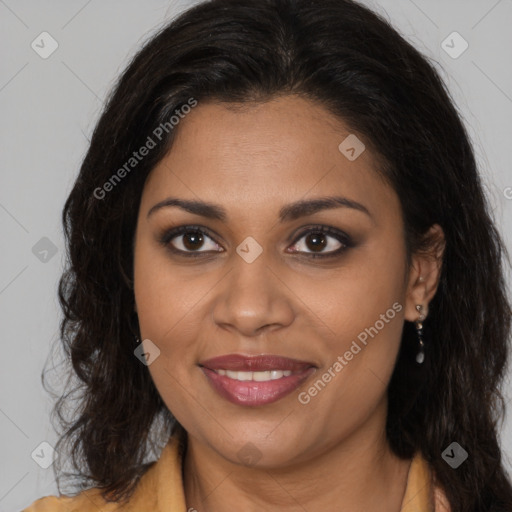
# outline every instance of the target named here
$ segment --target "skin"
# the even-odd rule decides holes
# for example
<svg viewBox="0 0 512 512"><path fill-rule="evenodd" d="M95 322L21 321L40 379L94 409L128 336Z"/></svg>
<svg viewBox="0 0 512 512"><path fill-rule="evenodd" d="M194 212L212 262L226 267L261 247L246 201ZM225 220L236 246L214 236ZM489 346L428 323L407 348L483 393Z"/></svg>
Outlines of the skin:
<svg viewBox="0 0 512 512"><path fill-rule="evenodd" d="M203 101L180 122L172 149L148 176L142 195L135 238L134 274L136 307L142 337L155 343L162 353L148 368L164 402L188 433L188 448L184 462L184 486L187 505L203 512L234 510L257 511L398 511L405 491L410 460L399 460L391 451L385 438L387 388L398 352L404 320L418 320L417 304L423 304L425 314L438 286L442 250L413 255L412 267L407 267L402 213L397 195L375 171L378 161L366 140L366 150L351 162L337 148L351 130L321 106L296 96L283 96L264 103L245 104L243 108ZM275 354L311 362L319 368L299 389L274 403L253 408L232 404L217 394L197 365L201 360L230 353L249 354ZM350 346L364 329L374 325L396 301L404 307L306 406L297 401L298 391L308 389ZM296 201L340 194L365 206L371 215L348 207L331 208L281 224L278 217L280 207ZM301 228L317 225L329 226L347 233L355 243L335 258L309 259L307 255L316 251ZM166 229L182 225L200 225L210 230L194 251L206 254L197 258L176 255L157 241ZM151 207L170 196L219 204L227 211L225 223L190 213L175 206L159 209L148 217ZM235 250L250 235L264 250L250 265ZM242 463L237 454L248 443L255 445L260 458L255 464ZM324 255L341 246L334 236L326 233ZM182 235L177 235L168 245L191 252ZM432 229L442 238L442 229L435 225Z"/></svg>

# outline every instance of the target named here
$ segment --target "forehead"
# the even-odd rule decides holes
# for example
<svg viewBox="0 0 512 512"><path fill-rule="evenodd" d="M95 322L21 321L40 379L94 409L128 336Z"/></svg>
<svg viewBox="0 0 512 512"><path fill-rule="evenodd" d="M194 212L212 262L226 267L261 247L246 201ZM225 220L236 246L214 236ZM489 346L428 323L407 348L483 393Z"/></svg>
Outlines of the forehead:
<svg viewBox="0 0 512 512"><path fill-rule="evenodd" d="M367 146L355 160L350 160L338 147L350 136L349 141L357 141L347 125L317 103L295 96L285 96L263 103L232 104L208 102L200 103L180 121L172 148L149 175L143 194L143 203L150 198L152 202L165 199L166 194L224 204L226 210L241 215L253 208L260 208L317 196L338 194L357 200L364 200L369 203L387 203L396 201L393 190L387 186L377 172L377 160Z"/></svg>

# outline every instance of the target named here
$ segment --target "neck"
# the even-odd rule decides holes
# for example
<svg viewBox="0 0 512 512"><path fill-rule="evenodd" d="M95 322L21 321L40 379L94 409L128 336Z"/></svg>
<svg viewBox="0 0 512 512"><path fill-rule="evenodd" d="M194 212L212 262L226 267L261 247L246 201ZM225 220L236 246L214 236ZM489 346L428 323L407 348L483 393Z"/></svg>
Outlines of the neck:
<svg viewBox="0 0 512 512"><path fill-rule="evenodd" d="M268 512L334 510L341 512L352 512L356 510L375 511L399 511L405 491L411 460L401 460L393 454L385 438L385 409L383 416L372 419L348 437L320 449L315 448L315 453L302 463L274 468L247 467L228 460L200 440L189 435L183 464L184 490L188 510L203 512L223 512L227 510L243 510L247 512L264 510Z"/></svg>

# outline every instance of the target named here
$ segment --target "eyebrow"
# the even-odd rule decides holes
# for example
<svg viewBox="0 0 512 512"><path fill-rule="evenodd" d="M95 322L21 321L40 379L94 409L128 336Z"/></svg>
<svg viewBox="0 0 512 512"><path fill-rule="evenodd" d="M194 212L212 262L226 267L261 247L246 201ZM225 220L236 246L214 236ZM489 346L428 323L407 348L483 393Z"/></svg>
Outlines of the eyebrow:
<svg viewBox="0 0 512 512"><path fill-rule="evenodd" d="M329 196L306 200L302 200L283 206L279 212L279 218L280 222L292 221L305 216L311 215L317 212L324 210L344 207L360 211L373 218L368 209L360 203L341 196ZM188 200L170 197L152 206L147 215L148 218L158 210L168 207L178 207L188 212L211 219L218 220L224 222L227 220L227 212L222 206L206 202L194 200Z"/></svg>

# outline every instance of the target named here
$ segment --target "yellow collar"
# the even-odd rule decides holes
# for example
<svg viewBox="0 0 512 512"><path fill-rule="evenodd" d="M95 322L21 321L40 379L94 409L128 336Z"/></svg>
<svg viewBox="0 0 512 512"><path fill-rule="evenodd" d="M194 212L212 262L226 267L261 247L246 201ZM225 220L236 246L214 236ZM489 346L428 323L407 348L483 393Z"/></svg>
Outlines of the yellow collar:
<svg viewBox="0 0 512 512"><path fill-rule="evenodd" d="M409 471L405 493L402 502L400 512L434 512L435 510L433 501L431 472L427 462L419 452L413 457Z"/></svg>

